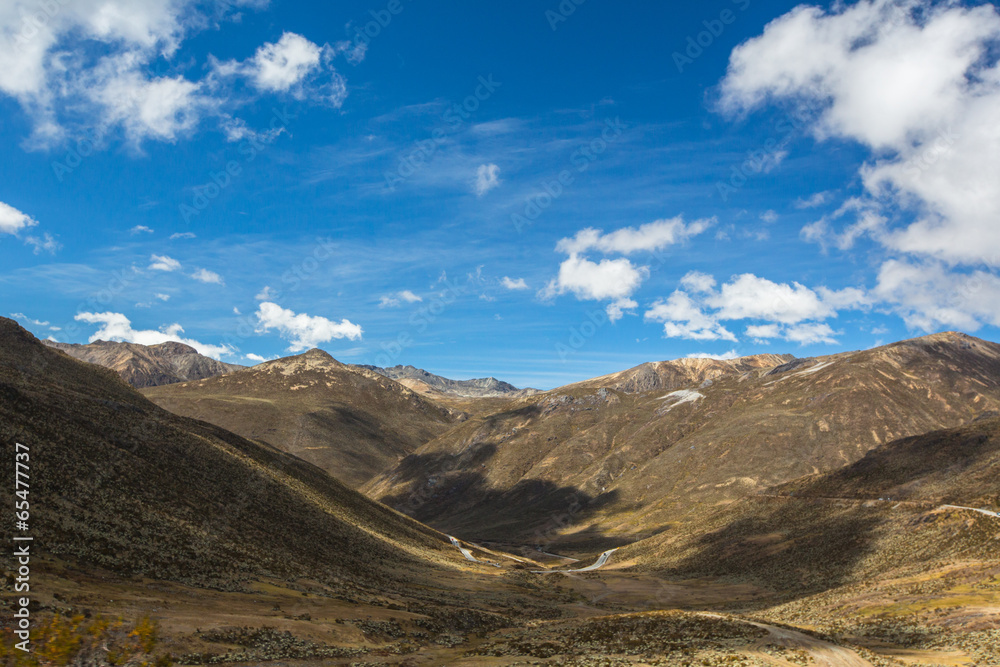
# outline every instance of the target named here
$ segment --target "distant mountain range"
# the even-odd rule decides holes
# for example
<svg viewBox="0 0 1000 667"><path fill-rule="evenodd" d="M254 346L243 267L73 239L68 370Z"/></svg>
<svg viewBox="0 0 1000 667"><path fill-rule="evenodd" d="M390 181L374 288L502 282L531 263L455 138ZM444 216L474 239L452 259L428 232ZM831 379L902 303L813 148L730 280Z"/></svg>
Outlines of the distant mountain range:
<svg viewBox="0 0 1000 667"><path fill-rule="evenodd" d="M144 389L143 393L156 404L179 415L201 419L248 438L263 440L318 466L349 486L357 487L451 427L463 414L436 404L399 383L372 371L343 364L316 348L300 355L279 359L217 377Z"/></svg>
<svg viewBox="0 0 1000 667"><path fill-rule="evenodd" d="M115 370L127 382L137 388L149 387L201 379L220 375L244 368L240 365L225 363L200 354L193 347L177 342L169 342L148 346L133 343L98 341L84 345L42 341L45 345L62 351L77 359Z"/></svg>
<svg viewBox="0 0 1000 667"><path fill-rule="evenodd" d="M410 665L410 654L430 664L523 664L556 658L563 664L593 664L585 655L620 656L626 664L794 664L902 665L874 654L921 656L921 664L994 664L996 653L997 531L1000 490L1000 345L961 334L943 333L863 351L803 359L785 355L656 362L549 391L529 394L485 383L503 395L463 396L434 389L421 394L375 370L342 364L319 349L213 377L135 390L115 372L44 345L13 321L0 317L0 439L13 462L14 442L30 446L31 556L32 595L45 630L66 619L148 615L162 621L169 648L182 664L356 662L365 655ZM97 355L103 361L192 357L191 351L115 348L120 354ZM582 568L586 576L558 577L545 569Z"/></svg>
<svg viewBox="0 0 1000 667"><path fill-rule="evenodd" d="M358 365L357 367L372 371L401 383L419 393L432 396L436 394L466 398L487 397L515 397L532 395L540 391L535 389L521 389L492 377L466 380L454 380L442 377L414 367L399 365L389 368L382 368L370 365Z"/></svg>
<svg viewBox="0 0 1000 667"><path fill-rule="evenodd" d="M1000 345L959 334L944 333L868 350L807 359L771 355L725 361L687 359L652 364L512 401L455 425L361 487L363 492L444 531L497 542L544 542L599 545L633 541L696 517L706 507L729 502L808 474L828 472L857 461L872 449L894 440L961 425L1000 407ZM566 526L552 517L573 517Z"/></svg>

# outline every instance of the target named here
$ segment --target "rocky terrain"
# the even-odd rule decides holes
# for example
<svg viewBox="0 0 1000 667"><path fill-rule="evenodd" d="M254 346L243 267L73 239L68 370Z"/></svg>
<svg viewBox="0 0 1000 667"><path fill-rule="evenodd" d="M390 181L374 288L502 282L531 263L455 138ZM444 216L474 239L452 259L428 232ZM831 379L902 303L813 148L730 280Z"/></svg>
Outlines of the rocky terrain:
<svg viewBox="0 0 1000 667"><path fill-rule="evenodd" d="M539 392L534 389L521 389L492 377L466 380L454 380L442 377L414 367L399 365L388 368L382 368L370 365L360 365L355 367L375 372L397 381L418 393L434 397L446 396L464 398L507 397L528 396Z"/></svg>
<svg viewBox="0 0 1000 667"><path fill-rule="evenodd" d="M225 374L244 368L240 365L225 363L200 354L193 348L182 343L170 342L148 346L130 343L99 341L84 345L59 343L51 341L42 341L45 345L60 350L77 359L116 371L127 382L135 388L150 387L202 379Z"/></svg>

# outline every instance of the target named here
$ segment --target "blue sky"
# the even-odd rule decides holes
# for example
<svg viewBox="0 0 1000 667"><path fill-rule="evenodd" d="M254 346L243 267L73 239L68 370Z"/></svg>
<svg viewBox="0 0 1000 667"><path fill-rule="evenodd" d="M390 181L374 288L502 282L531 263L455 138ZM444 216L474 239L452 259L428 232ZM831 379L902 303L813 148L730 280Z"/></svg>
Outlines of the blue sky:
<svg viewBox="0 0 1000 667"><path fill-rule="evenodd" d="M519 385L546 388L664 358L780 352L809 356L862 348L934 331L957 329L996 341L1000 314L1000 70L997 66L1000 16L991 4L874 1L834 6L751 0L674 3L575 1L480 3L395 1L319 3L147 0L13 1L0 10L0 295L3 310L40 337L79 343L99 337L147 343L182 339L227 362L250 363L318 346L349 363L410 364L456 378L494 375Z"/></svg>

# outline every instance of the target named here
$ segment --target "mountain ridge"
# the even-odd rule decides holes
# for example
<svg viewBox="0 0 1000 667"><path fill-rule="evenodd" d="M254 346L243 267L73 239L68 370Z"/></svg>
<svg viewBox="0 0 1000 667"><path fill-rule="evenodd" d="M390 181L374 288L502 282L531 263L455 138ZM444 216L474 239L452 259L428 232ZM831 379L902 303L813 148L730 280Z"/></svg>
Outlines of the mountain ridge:
<svg viewBox="0 0 1000 667"><path fill-rule="evenodd" d="M297 355L270 361L222 376L143 389L144 395L158 405L183 416L201 419L249 438L262 440L317 465L354 488L463 418L463 413L437 405L400 384L377 373L342 363L323 350L313 349Z"/></svg>
<svg viewBox="0 0 1000 667"><path fill-rule="evenodd" d="M130 385L140 388L197 380L224 374L244 368L244 366L222 362L200 354L195 348L182 343L170 341L153 345L98 340L87 344L70 344L51 341L41 341L44 345L61 351L77 359L114 370Z"/></svg>

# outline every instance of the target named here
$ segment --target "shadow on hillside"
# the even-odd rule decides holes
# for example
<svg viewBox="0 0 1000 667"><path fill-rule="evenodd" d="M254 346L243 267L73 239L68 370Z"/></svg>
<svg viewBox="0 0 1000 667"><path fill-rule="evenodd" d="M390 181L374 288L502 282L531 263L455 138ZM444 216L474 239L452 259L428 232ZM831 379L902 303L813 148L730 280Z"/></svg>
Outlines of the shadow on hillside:
<svg viewBox="0 0 1000 667"><path fill-rule="evenodd" d="M878 511L857 506L839 506L819 501L775 500L753 506L722 528L703 535L690 542L679 563L665 572L672 578L719 577L765 587L781 593L783 597L796 598L843 585L857 579L859 572L857 566L877 549L878 531L885 519Z"/></svg>
<svg viewBox="0 0 1000 667"><path fill-rule="evenodd" d="M548 481L524 479L508 490L491 489L484 475L477 472L496 452L496 445L487 444L462 457L438 453L407 456L398 466L396 482L408 484L405 492L379 497L379 501L439 530L473 540L514 542L542 549L553 543L563 530L586 521L597 511L620 500L618 492L613 491L593 496L571 486L560 486Z"/></svg>

